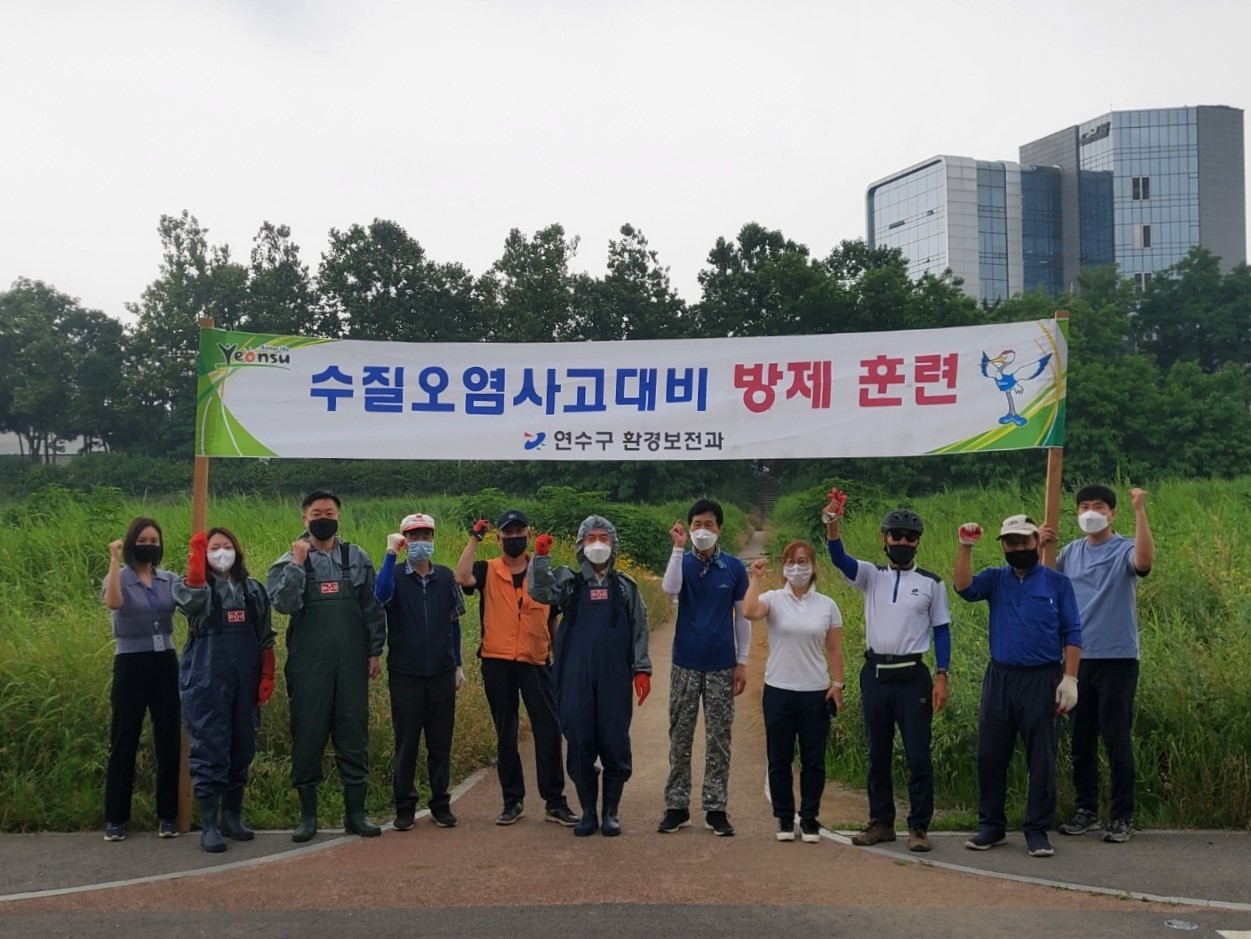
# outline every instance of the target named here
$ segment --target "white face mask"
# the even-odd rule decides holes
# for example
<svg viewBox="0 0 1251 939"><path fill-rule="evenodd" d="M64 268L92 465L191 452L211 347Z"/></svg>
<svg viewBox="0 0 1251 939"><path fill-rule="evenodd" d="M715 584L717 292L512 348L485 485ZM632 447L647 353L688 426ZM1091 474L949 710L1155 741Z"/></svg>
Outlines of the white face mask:
<svg viewBox="0 0 1251 939"><path fill-rule="evenodd" d="M207 552L207 560L212 569L223 574L228 573L234 564L236 557L236 552L230 548L219 548Z"/></svg>
<svg viewBox="0 0 1251 939"><path fill-rule="evenodd" d="M609 560L612 550L611 545L600 542L584 545L583 550L584 555L589 562L596 565L605 563Z"/></svg>
<svg viewBox="0 0 1251 939"><path fill-rule="evenodd" d="M812 569L808 564L788 564L783 566L783 574L786 580L791 584L795 586L804 586L810 582L813 574Z"/></svg>
<svg viewBox="0 0 1251 939"><path fill-rule="evenodd" d="M1096 534L1102 531L1108 527L1109 521L1107 517L1101 513L1090 509L1089 511L1082 513L1078 516L1078 524L1082 531L1087 534Z"/></svg>
<svg viewBox="0 0 1251 939"><path fill-rule="evenodd" d="M709 529L697 529L691 533L692 542L695 548L699 550L704 551L711 549L717 542L717 534Z"/></svg>

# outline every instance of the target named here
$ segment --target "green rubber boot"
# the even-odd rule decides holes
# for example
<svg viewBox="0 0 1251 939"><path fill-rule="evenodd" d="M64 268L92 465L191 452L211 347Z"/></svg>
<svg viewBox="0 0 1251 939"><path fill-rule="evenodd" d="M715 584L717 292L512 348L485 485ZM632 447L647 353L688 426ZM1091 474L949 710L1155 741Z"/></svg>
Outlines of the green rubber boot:
<svg viewBox="0 0 1251 939"><path fill-rule="evenodd" d="M345 818L344 827L346 833L358 835L364 837L376 837L382 834L381 828L369 821L365 813L365 802L367 790L367 784L344 785Z"/></svg>
<svg viewBox="0 0 1251 939"><path fill-rule="evenodd" d="M316 785L297 788L301 809L301 816L300 821L292 835L293 842L300 843L308 842L317 834L318 828L317 793Z"/></svg>

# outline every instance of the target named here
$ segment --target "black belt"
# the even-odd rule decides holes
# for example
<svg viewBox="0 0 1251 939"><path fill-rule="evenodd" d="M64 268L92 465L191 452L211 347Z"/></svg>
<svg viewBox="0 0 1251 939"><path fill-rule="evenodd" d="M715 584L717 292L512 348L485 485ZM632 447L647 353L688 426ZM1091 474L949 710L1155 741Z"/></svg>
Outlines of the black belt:
<svg viewBox="0 0 1251 939"><path fill-rule="evenodd" d="M923 659L922 654L882 654L867 650L864 657L869 662L877 664L908 665L921 663Z"/></svg>

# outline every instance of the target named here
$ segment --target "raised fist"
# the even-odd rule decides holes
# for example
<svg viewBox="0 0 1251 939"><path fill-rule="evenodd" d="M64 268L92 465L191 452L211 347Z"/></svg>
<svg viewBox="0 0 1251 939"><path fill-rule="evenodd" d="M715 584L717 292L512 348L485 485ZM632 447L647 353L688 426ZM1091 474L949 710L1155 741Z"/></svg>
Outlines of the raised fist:
<svg viewBox="0 0 1251 939"><path fill-rule="evenodd" d="M669 532L675 548L684 548L687 540L687 534L684 526L679 519L671 528Z"/></svg>
<svg viewBox="0 0 1251 939"><path fill-rule="evenodd" d="M822 519L824 523L830 524L841 519L847 499L847 494L835 486L828 494L829 502L822 511Z"/></svg>
<svg viewBox="0 0 1251 939"><path fill-rule="evenodd" d="M1145 509L1147 499L1147 492L1140 488L1132 488L1130 492L1132 509L1137 510Z"/></svg>
<svg viewBox="0 0 1251 939"><path fill-rule="evenodd" d="M484 540L490 529L490 523L485 519L479 519L473 523L470 529L470 535L480 541Z"/></svg>
<svg viewBox="0 0 1251 939"><path fill-rule="evenodd" d="M291 546L292 563L302 566L308 557L309 549L309 543L302 539L297 539Z"/></svg>
<svg viewBox="0 0 1251 939"><path fill-rule="evenodd" d="M959 543L965 546L971 546L976 544L981 538L983 534L983 530L979 523L971 522L966 522L959 527L958 533Z"/></svg>
<svg viewBox="0 0 1251 939"><path fill-rule="evenodd" d="M766 560L762 557L754 560L750 565L749 572L752 576L759 577L763 577L766 571Z"/></svg>
<svg viewBox="0 0 1251 939"><path fill-rule="evenodd" d="M536 539L534 545L534 554L541 556L549 556L553 542L552 536L547 533L542 533Z"/></svg>
<svg viewBox="0 0 1251 939"><path fill-rule="evenodd" d="M387 535L387 553L397 556L400 550L406 543L406 539L400 533L392 533Z"/></svg>

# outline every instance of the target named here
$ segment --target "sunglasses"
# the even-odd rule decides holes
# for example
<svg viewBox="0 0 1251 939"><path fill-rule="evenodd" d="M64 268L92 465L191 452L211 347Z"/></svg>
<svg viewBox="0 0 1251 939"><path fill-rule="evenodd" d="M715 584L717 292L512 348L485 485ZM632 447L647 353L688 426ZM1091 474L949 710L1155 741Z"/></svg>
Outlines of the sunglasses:
<svg viewBox="0 0 1251 939"><path fill-rule="evenodd" d="M888 536L895 541L899 542L901 541L915 544L919 542L920 535L917 532L905 530L893 529L887 532Z"/></svg>

